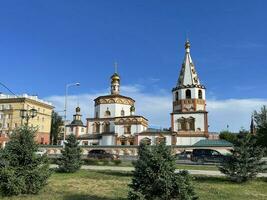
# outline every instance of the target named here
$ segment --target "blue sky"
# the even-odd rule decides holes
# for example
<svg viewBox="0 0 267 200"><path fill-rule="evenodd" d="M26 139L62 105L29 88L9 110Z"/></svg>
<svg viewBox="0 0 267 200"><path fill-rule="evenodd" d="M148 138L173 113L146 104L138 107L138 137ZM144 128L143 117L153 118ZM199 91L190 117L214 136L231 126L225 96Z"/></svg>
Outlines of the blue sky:
<svg viewBox="0 0 267 200"><path fill-rule="evenodd" d="M211 1L176 1L148 0L144 1L106 0L71 0L22 1L21 0L0 1L0 51L1 81L15 92L20 93L38 94L42 98L51 99L50 97L64 95L64 88L66 83L80 81L82 86L71 90L72 95L95 94L108 92L109 78L114 71L113 64L115 60L119 63L119 72L122 77L122 85L134 87L136 92L149 95L171 97L171 89L175 86L184 54L184 44L187 34L191 42L191 53L201 81L207 88L207 96L208 100L227 101L231 99L259 99L264 101L267 97L266 87L267 61L267 14L265 10L267 6L267 2L263 0L251 1L239 0ZM216 125L213 130L220 130L224 125ZM2 87L1 92L7 92Z"/></svg>

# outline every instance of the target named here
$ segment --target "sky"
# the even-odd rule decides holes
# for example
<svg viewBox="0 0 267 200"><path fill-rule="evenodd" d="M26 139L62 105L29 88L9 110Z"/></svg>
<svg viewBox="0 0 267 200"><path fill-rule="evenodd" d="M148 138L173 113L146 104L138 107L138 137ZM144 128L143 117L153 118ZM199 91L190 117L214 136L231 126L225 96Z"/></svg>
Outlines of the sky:
<svg viewBox="0 0 267 200"><path fill-rule="evenodd" d="M70 89L68 112L69 119L78 103L83 111L84 118L93 116L93 99L99 95L109 94L109 78L114 71L113 62L118 62L118 71L121 77L122 89L122 94L132 96L136 101L136 111L149 119L151 126L170 127L171 97L171 90L176 84L184 54L184 44L187 36L191 43L191 54L201 81L207 88L207 108L209 112L209 119L210 131L220 131L228 125L230 130L237 131L242 127L248 128L251 113L267 103L266 81L267 65L267 14L265 10L267 6L267 1L261 0L248 1L244 0L226 0L222 1L204 0L200 1L196 0L187 1L177 0L148 0L144 1L106 0L48 0L44 1L38 0L10 0L0 2L0 65L1 73L0 82L6 85L17 94L28 93L53 102L56 111L62 111L64 103L65 85L69 83L80 82L81 86ZM0 88L1 93L9 93L4 88Z"/></svg>

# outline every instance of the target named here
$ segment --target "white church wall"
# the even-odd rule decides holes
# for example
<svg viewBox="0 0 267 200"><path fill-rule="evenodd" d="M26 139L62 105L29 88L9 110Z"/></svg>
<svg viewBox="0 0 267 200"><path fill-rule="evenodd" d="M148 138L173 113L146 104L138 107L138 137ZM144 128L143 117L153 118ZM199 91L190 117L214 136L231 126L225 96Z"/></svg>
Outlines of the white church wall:
<svg viewBox="0 0 267 200"><path fill-rule="evenodd" d="M177 137L176 145L193 145L197 142L201 140L206 139L205 137Z"/></svg>
<svg viewBox="0 0 267 200"><path fill-rule="evenodd" d="M115 139L113 135L103 135L101 140L100 141L100 145L106 146L107 145L115 145Z"/></svg>
<svg viewBox="0 0 267 200"><path fill-rule="evenodd" d="M99 116L99 118L106 118L121 117L121 111L124 110L124 116L129 116L130 114L130 108L131 106L129 105L113 103L114 104L102 104L95 107L95 112L98 112ZM106 111L109 110L110 112L110 116L106 116Z"/></svg>

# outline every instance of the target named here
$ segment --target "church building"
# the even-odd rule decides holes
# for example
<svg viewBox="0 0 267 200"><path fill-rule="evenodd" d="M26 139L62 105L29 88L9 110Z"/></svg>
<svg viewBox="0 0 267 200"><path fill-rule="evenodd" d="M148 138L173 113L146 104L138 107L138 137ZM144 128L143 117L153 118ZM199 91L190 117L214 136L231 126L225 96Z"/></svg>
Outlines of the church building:
<svg viewBox="0 0 267 200"><path fill-rule="evenodd" d="M120 89L121 79L119 75L116 71L111 77L110 94L104 96L100 96L95 99L94 113L92 118L87 118L87 122L84 126L81 120L80 107L76 108L76 113L72 122L67 128L67 134L73 133L77 136L81 145L119 146L124 145L130 146L133 145L139 145L141 141L152 145L164 140L167 145L176 145L180 146L193 145L201 140L208 138L208 113L206 110L206 105L205 86L201 84L190 54L190 43L186 40L185 47L185 56L176 86L172 89L173 103L172 101L171 127L163 130L148 128L148 121L145 117L135 114L135 100L130 97L124 96L120 94Z"/></svg>
<svg viewBox="0 0 267 200"><path fill-rule="evenodd" d="M94 118L87 118L87 135L88 145L138 145L138 139L135 135L148 129L148 121L145 117L141 116L135 114L135 100L130 97L124 96L120 94L120 76L116 71L111 77L110 95L107 95L98 97L94 100L95 104ZM83 138L86 139L86 137Z"/></svg>
<svg viewBox="0 0 267 200"><path fill-rule="evenodd" d="M185 56L182 65L179 77L176 86L172 89L173 97L173 109L171 115L171 129L174 135L175 141L172 142L177 145L192 145L200 140L208 138L208 113L206 110L206 105L205 86L201 84L194 64L191 57L190 52L190 44L188 39L185 44Z"/></svg>

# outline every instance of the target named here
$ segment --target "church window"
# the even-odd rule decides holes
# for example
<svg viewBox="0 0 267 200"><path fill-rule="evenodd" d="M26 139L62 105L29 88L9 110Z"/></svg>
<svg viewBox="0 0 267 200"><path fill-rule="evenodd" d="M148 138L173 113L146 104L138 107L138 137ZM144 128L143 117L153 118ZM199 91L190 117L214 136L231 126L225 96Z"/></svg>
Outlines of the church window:
<svg viewBox="0 0 267 200"><path fill-rule="evenodd" d="M188 126L189 130L194 131L195 131L195 119L192 117L191 117L187 120L188 122L188 124L189 128Z"/></svg>
<svg viewBox="0 0 267 200"><path fill-rule="evenodd" d="M121 110L121 116L125 116L125 111L123 110Z"/></svg>
<svg viewBox="0 0 267 200"><path fill-rule="evenodd" d="M124 133L127 134L131 134L131 126L125 126L124 129Z"/></svg>
<svg viewBox="0 0 267 200"><path fill-rule="evenodd" d="M134 145L134 142L132 141L129 142L130 145Z"/></svg>
<svg viewBox="0 0 267 200"><path fill-rule="evenodd" d="M96 133L100 133L100 124L96 124Z"/></svg>
<svg viewBox="0 0 267 200"><path fill-rule="evenodd" d="M164 137L157 137L156 139L156 143L159 144L163 142L165 143L166 142L166 138Z"/></svg>
<svg viewBox="0 0 267 200"><path fill-rule="evenodd" d="M96 118L99 118L98 112L96 112L95 115Z"/></svg>
<svg viewBox="0 0 267 200"><path fill-rule="evenodd" d="M180 130L185 131L186 129L186 119L182 117L183 118L178 119L178 130Z"/></svg>
<svg viewBox="0 0 267 200"><path fill-rule="evenodd" d="M186 99L191 99L191 90L187 89L186 92Z"/></svg>
<svg viewBox="0 0 267 200"><path fill-rule="evenodd" d="M202 90L198 90L198 98L200 99L204 98L202 96Z"/></svg>
<svg viewBox="0 0 267 200"><path fill-rule="evenodd" d="M109 110L108 111L108 107L107 110L105 112L105 116L110 116L111 114Z"/></svg>
<svg viewBox="0 0 267 200"><path fill-rule="evenodd" d="M178 101L179 97L179 95L178 90L175 94L175 100Z"/></svg>
<svg viewBox="0 0 267 200"><path fill-rule="evenodd" d="M111 132L110 131L110 124L108 122L104 122L106 123L103 123L103 129L105 133Z"/></svg>
<svg viewBox="0 0 267 200"><path fill-rule="evenodd" d="M121 141L121 145L125 145L127 143L125 141Z"/></svg>

